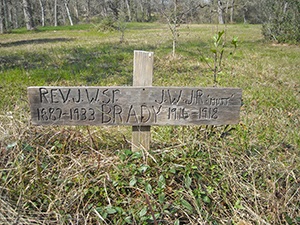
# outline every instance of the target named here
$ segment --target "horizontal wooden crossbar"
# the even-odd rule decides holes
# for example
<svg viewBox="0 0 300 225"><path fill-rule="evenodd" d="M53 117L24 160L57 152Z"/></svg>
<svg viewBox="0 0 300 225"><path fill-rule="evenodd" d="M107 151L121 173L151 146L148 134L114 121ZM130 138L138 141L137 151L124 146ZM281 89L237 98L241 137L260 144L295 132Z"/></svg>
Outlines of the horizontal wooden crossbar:
<svg viewBox="0 0 300 225"><path fill-rule="evenodd" d="M30 104L32 123L36 125L119 125L142 126L165 125L221 125L238 123L241 104L242 90L238 88L213 88L191 87L126 87L122 86L112 87L49 87L28 87L28 93Z"/></svg>

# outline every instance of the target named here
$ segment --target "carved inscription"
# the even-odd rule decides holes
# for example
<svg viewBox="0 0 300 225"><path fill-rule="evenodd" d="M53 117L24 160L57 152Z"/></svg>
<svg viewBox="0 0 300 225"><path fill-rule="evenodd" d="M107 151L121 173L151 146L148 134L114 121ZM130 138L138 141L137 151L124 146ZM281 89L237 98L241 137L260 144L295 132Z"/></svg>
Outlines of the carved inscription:
<svg viewBox="0 0 300 225"><path fill-rule="evenodd" d="M218 125L238 123L240 110L242 93L241 89L235 88L213 88L169 87L28 87L28 94L30 102L32 121L35 125L126 125L134 126L143 125L199 125L203 124L212 125Z"/></svg>

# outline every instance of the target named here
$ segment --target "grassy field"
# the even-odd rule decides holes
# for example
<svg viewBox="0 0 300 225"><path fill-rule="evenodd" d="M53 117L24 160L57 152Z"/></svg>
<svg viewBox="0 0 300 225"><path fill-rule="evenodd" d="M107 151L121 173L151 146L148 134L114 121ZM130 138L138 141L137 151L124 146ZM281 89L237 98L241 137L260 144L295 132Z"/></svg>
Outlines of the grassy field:
<svg viewBox="0 0 300 225"><path fill-rule="evenodd" d="M259 25L181 25L176 57L171 57L172 43L170 32L165 24L127 24L124 43L120 43L120 32L100 32L97 25L83 25L71 27L52 27L40 28L36 31L15 30L11 33L0 36L0 224L201 224L247 225L280 224L297 225L300 221L300 46L264 42ZM214 35L222 29L226 29L224 56L217 86L228 87L239 87L243 89L243 105L241 109L241 119L238 125L215 127L196 126L152 127L151 151L130 152L131 127L35 127L31 125L26 87L37 85L132 85L133 50L153 51L155 56L153 86L214 86L213 72L204 60L213 63L211 49ZM230 42L233 37L238 37L238 47L235 51Z"/></svg>

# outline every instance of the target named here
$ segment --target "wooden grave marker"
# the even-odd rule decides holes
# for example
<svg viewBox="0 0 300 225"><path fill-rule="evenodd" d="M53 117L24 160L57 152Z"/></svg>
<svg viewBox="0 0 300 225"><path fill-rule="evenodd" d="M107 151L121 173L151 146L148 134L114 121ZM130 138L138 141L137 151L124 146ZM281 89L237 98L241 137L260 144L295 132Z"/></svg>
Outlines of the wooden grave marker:
<svg viewBox="0 0 300 225"><path fill-rule="evenodd" d="M133 86L117 86L101 87L94 86L90 87L80 86L76 87L50 86L28 87L28 94L30 105L31 116L33 125L126 125L133 126L132 143L132 151L143 148L150 149L150 126L159 125L224 125L235 124L239 122L239 118L242 95L242 90L238 88L227 88L177 87L152 87L153 59L153 53L140 51L135 51L134 70L134 79Z"/></svg>
<svg viewBox="0 0 300 225"><path fill-rule="evenodd" d="M133 86L152 86L153 72L153 68L154 56L153 52L139 51L134 51L133 74ZM133 152L137 151L142 148L143 149L149 150L150 148L151 132L151 126L133 126L132 129L132 141L131 146Z"/></svg>

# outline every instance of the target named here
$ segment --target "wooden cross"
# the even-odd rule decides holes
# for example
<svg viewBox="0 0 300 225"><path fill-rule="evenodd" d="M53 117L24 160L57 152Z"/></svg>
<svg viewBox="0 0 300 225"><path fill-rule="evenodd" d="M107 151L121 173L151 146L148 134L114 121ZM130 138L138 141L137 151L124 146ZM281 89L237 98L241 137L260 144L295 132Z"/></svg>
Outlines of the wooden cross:
<svg viewBox="0 0 300 225"><path fill-rule="evenodd" d="M225 125L238 123L242 96L242 90L238 88L213 88L191 87L152 87L153 67L153 52L134 51L134 62L133 83L132 87L119 86L113 87L86 87L82 86L78 87L50 87L46 86L32 87L28 87L28 94L30 105L32 123L35 125L127 125L132 126L132 150L135 151L142 149L150 150L150 128L154 125Z"/></svg>

